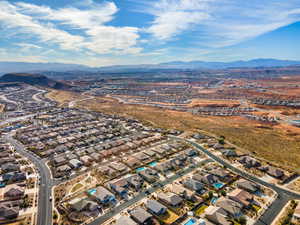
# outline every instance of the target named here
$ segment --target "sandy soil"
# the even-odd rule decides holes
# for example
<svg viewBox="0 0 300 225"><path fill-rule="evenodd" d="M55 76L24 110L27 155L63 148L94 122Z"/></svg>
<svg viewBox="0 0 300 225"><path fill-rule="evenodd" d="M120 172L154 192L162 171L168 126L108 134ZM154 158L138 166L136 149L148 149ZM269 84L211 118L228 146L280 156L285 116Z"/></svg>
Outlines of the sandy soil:
<svg viewBox="0 0 300 225"><path fill-rule="evenodd" d="M200 130L212 133L219 136L223 135L230 142L250 152L268 160L278 164L283 168L300 171L300 128L290 126L280 125L261 124L256 121L251 120L241 117L212 117L196 116L186 112L181 112L138 105L131 105L119 103L115 100L103 103L108 98L96 98L96 99L80 102L79 107L87 108L91 110L99 111L110 114L116 114L136 118L147 124L168 129L177 129L185 131L191 131L195 132ZM68 94L64 94L64 102L68 97L73 98L77 95ZM57 93L54 97L60 97Z"/></svg>

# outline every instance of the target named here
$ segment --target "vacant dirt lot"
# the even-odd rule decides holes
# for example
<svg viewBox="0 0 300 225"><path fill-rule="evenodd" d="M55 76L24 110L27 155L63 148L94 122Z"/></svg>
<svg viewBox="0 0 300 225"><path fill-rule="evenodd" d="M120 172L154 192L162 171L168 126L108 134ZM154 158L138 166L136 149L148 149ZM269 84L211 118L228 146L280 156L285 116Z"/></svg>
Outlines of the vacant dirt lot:
<svg viewBox="0 0 300 225"><path fill-rule="evenodd" d="M241 105L239 101L223 100L215 100L199 99L195 99L187 106L192 107L197 107L195 106L202 107L216 106L229 107Z"/></svg>
<svg viewBox="0 0 300 225"><path fill-rule="evenodd" d="M261 157L278 164L283 167L295 170L300 170L300 128L280 125L275 126L264 124L260 124L254 121L239 117L208 117L196 116L189 113L160 109L158 108L135 105L122 104L110 99L110 102L103 103L103 98L96 98L96 99L84 101L79 103L80 107L87 108L91 110L99 111L110 114L114 114L133 117L152 125L164 128L173 129L177 129L187 131L197 131L201 130L212 133L219 136L224 135L228 141L253 153ZM61 96L56 94L55 98Z"/></svg>
<svg viewBox="0 0 300 225"><path fill-rule="evenodd" d="M52 91L46 94L46 98L47 97L56 101L62 105L68 103L73 100L77 100L85 98L85 97L77 93L68 91L52 90Z"/></svg>

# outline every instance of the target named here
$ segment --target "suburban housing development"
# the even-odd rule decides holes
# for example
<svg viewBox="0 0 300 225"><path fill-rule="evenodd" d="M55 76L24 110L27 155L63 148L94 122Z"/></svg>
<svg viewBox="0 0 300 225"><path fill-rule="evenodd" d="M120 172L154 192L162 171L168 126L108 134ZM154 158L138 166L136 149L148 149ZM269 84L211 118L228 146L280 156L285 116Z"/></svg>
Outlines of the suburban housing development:
<svg viewBox="0 0 300 225"><path fill-rule="evenodd" d="M201 129L189 130L156 126L152 122L115 112L97 110L85 106L89 104L107 105L120 101L122 105L128 105L147 108L153 93L164 95L168 93L169 98L156 98L153 107L171 115L177 112L189 113L193 118L209 117L214 118L239 118L262 127L273 127L284 123L296 128L292 121L295 115L285 115L269 108L269 116L259 105L265 104L263 100L241 99L235 98L228 101L204 98L201 102L201 95L189 95L202 85L195 86L153 83L148 87L144 87L145 83L123 86L119 94L119 84L90 85L90 81L83 84L77 84L68 91L28 84L23 82L12 83L4 83L0 92L4 107L1 116L1 137L0 152L1 158L0 197L0 222L7 224L36 224L40 225L61 224L181 224L185 225L200 224L281 224L283 220L296 224L299 220L299 176L296 171L266 159L243 149L227 140L226 136L220 136ZM198 93L208 89L212 94L217 88L230 89L237 80L222 81L212 87L204 83ZM179 95L187 96L186 102L174 102L172 98L178 99ZM297 106L291 103L279 102L297 111ZM249 81L251 89L262 86ZM148 95L147 100L143 104L141 95ZM85 90L72 90L81 87Z"/></svg>
<svg viewBox="0 0 300 225"><path fill-rule="evenodd" d="M300 225L300 0L55 0L0 0L0 225Z"/></svg>

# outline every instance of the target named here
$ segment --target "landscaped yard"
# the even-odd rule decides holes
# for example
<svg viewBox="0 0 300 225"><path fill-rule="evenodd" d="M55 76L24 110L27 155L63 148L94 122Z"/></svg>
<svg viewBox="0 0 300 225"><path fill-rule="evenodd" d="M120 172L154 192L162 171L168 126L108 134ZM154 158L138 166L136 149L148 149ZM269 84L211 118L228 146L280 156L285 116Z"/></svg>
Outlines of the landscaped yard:
<svg viewBox="0 0 300 225"><path fill-rule="evenodd" d="M71 190L70 193L73 193L77 191L84 186L80 183L78 183L74 185Z"/></svg>
<svg viewBox="0 0 300 225"><path fill-rule="evenodd" d="M300 192L300 178L299 178L293 182L292 183L288 185L288 188L292 189L292 190Z"/></svg>
<svg viewBox="0 0 300 225"><path fill-rule="evenodd" d="M159 217L160 220L166 224L171 224L175 222L179 217L178 215L177 215L173 212L169 210L168 210L166 214Z"/></svg>
<svg viewBox="0 0 300 225"><path fill-rule="evenodd" d="M262 208L256 205L253 205L253 207L257 213L260 209Z"/></svg>
<svg viewBox="0 0 300 225"><path fill-rule="evenodd" d="M195 215L198 216L199 216L205 212L205 209L209 206L205 205L202 205L195 210Z"/></svg>

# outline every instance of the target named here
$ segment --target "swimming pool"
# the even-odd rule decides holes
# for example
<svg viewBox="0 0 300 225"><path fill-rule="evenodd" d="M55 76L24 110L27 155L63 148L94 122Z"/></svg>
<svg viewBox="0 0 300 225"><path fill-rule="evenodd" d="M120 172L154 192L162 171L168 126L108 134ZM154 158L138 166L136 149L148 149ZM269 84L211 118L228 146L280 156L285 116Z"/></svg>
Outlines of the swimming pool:
<svg viewBox="0 0 300 225"><path fill-rule="evenodd" d="M150 167L155 167L157 164L156 160L155 162L152 162L148 164Z"/></svg>
<svg viewBox="0 0 300 225"><path fill-rule="evenodd" d="M142 168L138 168L137 167L136 172L140 172L145 170L147 168L144 167L140 167Z"/></svg>
<svg viewBox="0 0 300 225"><path fill-rule="evenodd" d="M222 183L214 183L213 186L215 189L220 189L226 184Z"/></svg>
<svg viewBox="0 0 300 225"><path fill-rule="evenodd" d="M87 191L89 193L87 194L93 195L98 191L95 189L91 189Z"/></svg>
<svg viewBox="0 0 300 225"><path fill-rule="evenodd" d="M192 218L188 220L184 225L192 225L196 223L196 220Z"/></svg>
<svg viewBox="0 0 300 225"><path fill-rule="evenodd" d="M211 204L215 204L218 199L219 198L213 197L211 200Z"/></svg>

